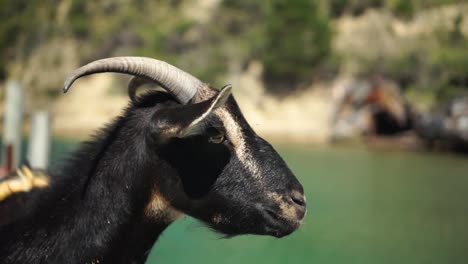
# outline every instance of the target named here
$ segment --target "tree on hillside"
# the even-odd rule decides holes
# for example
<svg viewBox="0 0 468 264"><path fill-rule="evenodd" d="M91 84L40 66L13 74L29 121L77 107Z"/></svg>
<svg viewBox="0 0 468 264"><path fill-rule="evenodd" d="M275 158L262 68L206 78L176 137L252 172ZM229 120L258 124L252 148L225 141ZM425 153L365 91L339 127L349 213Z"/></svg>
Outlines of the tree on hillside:
<svg viewBox="0 0 468 264"><path fill-rule="evenodd" d="M316 1L308 0L296 0L292 1L272 0L267 7L265 21L265 36L262 59L265 68L264 77L271 87L277 91L290 89L300 83L306 82L311 80L314 72L324 61L330 53L331 31L327 18L320 13L318 5Z"/></svg>

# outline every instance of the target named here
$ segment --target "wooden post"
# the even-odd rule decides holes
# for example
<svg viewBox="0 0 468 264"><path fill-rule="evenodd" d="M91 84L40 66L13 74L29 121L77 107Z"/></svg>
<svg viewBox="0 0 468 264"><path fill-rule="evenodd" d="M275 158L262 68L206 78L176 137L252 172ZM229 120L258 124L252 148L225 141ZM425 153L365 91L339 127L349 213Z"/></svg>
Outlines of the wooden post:
<svg viewBox="0 0 468 264"><path fill-rule="evenodd" d="M51 116L49 112L44 111L35 112L32 116L32 121L29 144L28 145L28 152L27 157L31 167L35 169L39 169L46 170L48 166L49 160L51 140Z"/></svg>
<svg viewBox="0 0 468 264"><path fill-rule="evenodd" d="M20 151L21 147L23 111L23 103L24 97L23 88L20 82L12 80L7 82L6 89L5 115L4 120L4 127L2 151L3 163L6 167L7 171L9 172L18 167L20 161L21 155Z"/></svg>

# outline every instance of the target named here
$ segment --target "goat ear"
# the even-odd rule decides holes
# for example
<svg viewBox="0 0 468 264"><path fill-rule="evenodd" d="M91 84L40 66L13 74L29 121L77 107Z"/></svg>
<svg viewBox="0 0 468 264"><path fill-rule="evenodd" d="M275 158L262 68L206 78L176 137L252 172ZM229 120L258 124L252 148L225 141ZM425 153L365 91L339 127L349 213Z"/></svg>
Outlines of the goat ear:
<svg viewBox="0 0 468 264"><path fill-rule="evenodd" d="M231 93L232 85L225 85L218 94L209 99L199 103L183 105L175 108L166 109L162 109L155 114L153 118L153 131L158 140L163 142L171 138L182 138L199 134L203 131L204 126L204 122L210 113L211 113L216 109L222 106L227 100Z"/></svg>

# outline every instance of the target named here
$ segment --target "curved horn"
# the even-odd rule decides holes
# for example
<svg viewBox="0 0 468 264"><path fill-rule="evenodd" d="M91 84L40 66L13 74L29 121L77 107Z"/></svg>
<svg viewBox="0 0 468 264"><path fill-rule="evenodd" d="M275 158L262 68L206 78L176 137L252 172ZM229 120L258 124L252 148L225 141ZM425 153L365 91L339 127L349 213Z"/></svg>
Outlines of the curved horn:
<svg viewBox="0 0 468 264"><path fill-rule="evenodd" d="M134 78L133 76L128 84L128 95L132 101L135 101L136 99L136 95L139 88L146 84L154 84L155 82L147 78L138 76L135 76ZM155 83L158 84L159 86L159 83Z"/></svg>
<svg viewBox="0 0 468 264"><path fill-rule="evenodd" d="M165 62L154 59L142 57L115 57L98 60L90 63L74 71L67 79L64 85L64 92L67 92L71 86L78 78L95 73L112 72L124 73L149 79L159 84L175 97L180 103L185 104L191 100L203 83L193 76Z"/></svg>

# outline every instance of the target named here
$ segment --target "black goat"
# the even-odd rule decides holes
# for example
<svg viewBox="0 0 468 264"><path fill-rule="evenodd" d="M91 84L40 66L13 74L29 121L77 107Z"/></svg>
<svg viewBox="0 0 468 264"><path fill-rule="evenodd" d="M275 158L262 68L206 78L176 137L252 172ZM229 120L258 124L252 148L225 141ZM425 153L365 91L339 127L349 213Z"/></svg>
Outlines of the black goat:
<svg viewBox="0 0 468 264"><path fill-rule="evenodd" d="M41 193L37 206L25 216L0 228L0 259L2 263L144 263L151 247L165 228L183 214L187 214L200 220L216 230L228 236L243 234L257 234L281 237L289 234L298 228L306 212L303 188L282 159L270 144L255 134L242 115L228 87L219 91L208 86L187 73L161 61L147 58L120 57L95 61L77 70L66 82L65 91L79 77L100 72L117 72L131 74L141 80L156 82L168 92L152 92L134 99L122 115L74 154L59 176L53 176L50 187ZM131 95L142 82L133 80L130 84Z"/></svg>

